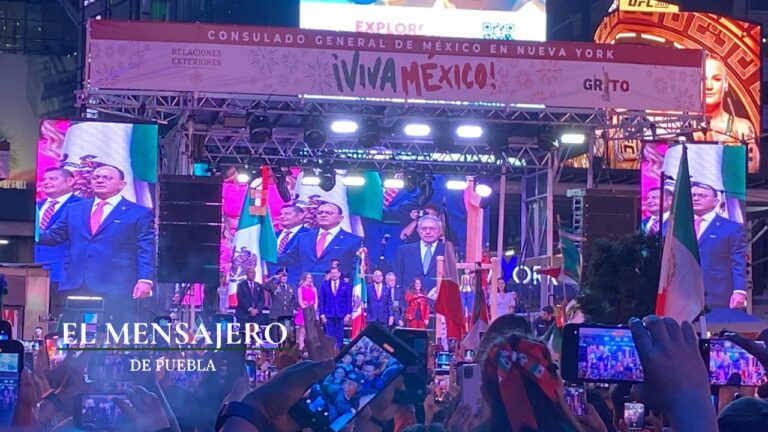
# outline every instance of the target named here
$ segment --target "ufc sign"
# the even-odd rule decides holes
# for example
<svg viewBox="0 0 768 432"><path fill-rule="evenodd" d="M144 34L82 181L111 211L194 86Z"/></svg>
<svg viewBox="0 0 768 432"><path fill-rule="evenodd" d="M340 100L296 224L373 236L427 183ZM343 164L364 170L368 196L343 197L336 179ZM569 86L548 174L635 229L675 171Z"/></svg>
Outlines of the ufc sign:
<svg viewBox="0 0 768 432"><path fill-rule="evenodd" d="M619 10L626 11L653 12L679 12L679 7L676 5L661 1L655 0L620 0L619 6Z"/></svg>

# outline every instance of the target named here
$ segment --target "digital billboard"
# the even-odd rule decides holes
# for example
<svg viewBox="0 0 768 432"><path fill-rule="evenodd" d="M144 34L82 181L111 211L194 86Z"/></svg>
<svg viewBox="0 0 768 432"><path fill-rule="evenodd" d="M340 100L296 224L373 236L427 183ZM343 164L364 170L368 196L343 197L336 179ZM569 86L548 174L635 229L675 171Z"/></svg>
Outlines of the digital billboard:
<svg viewBox="0 0 768 432"><path fill-rule="evenodd" d="M300 0L300 26L305 29L444 37L533 41L544 41L546 37L546 0Z"/></svg>
<svg viewBox="0 0 768 432"><path fill-rule="evenodd" d="M729 308L734 293L747 295L748 286L747 263L747 245L745 229L746 174L744 168L746 160L745 146L724 146L717 143L687 144L693 211L692 221L697 238L705 291L705 305L711 308ZM641 169L641 199L642 209L641 230L646 236L666 236L682 152L682 146L659 142L647 142L643 145Z"/></svg>
<svg viewBox="0 0 768 432"><path fill-rule="evenodd" d="M692 126L696 132L689 134L688 141L714 142L730 146L746 146L748 150L748 173L757 173L761 167L761 150L759 144L761 117L761 29L759 25L711 14L687 12L683 13L645 13L618 11L605 18L596 31L595 41L599 43L620 44L639 44L694 49L703 49L706 53L703 82L705 97L706 122ZM638 169L640 165L641 140L611 140L608 149L608 160L612 168ZM679 91L674 81L656 79L647 83L650 87L672 93ZM663 139L663 131L658 130L655 138Z"/></svg>
<svg viewBox="0 0 768 432"><path fill-rule="evenodd" d="M53 312L61 311L66 295L98 295L108 300L104 307L128 309L122 301L149 296L156 273L156 247L154 209L158 166L158 125L71 120L42 120L37 151L37 211L35 261L49 269L54 297Z"/></svg>

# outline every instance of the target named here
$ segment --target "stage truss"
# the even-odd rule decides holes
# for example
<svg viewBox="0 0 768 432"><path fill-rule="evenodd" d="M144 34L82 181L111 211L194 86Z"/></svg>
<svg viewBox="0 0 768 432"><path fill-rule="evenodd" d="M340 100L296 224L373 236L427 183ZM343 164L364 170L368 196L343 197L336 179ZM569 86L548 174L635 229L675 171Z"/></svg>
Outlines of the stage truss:
<svg viewBox="0 0 768 432"><path fill-rule="evenodd" d="M536 106L417 102L226 94L98 90L78 93L77 103L81 110L99 118L155 121L161 124L161 171L166 174L191 175L194 160L206 160L216 167L250 164L267 164L271 166L312 166L321 161L343 169L370 169L387 172L409 169L437 174L481 175L491 174L520 182L521 200L521 251L528 257L552 257L555 252L554 235L553 190L562 173L563 161L574 155L570 147L548 152L537 144L537 129L543 126L584 131L590 136L588 160L595 156L605 156L609 141L650 139L658 130L671 137L693 133L704 120L700 115L670 114L607 110L584 110ZM303 120L311 115L331 118L344 116L374 118L389 127L411 120L452 122L471 121L487 126L502 125L509 131L506 146L490 146L484 141L455 141L449 150L436 148L431 139L422 139L382 133L380 144L374 148L363 147L356 139L329 134L327 142L318 148L310 148L303 140ZM253 114L269 116L275 123L272 136L266 143L250 142L248 127L225 127L223 119L249 116ZM551 300L551 284L542 283L540 302L547 305Z"/></svg>

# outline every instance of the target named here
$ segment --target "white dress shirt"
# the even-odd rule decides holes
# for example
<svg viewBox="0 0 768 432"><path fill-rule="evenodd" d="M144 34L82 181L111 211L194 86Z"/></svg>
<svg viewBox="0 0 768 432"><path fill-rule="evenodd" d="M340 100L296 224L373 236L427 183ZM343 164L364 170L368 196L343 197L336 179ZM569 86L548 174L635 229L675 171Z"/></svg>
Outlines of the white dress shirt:
<svg viewBox="0 0 768 432"><path fill-rule="evenodd" d="M702 218L701 222L699 226L699 230L698 234L697 239L700 239L702 235L714 218L717 214L716 210L713 210L708 213L702 216Z"/></svg>
<svg viewBox="0 0 768 432"><path fill-rule="evenodd" d="M328 234L325 239L324 247L324 251L326 249L332 240L338 233L341 229L341 227L337 225L337 226L328 230L319 229L317 238L316 239L316 243L318 242L323 232L328 232Z"/></svg>
<svg viewBox="0 0 768 432"><path fill-rule="evenodd" d="M122 196L118 194L107 199L103 200L97 197L94 200L91 211L92 215L98 204L103 201L106 201L107 203L103 208L101 222L103 222L111 211L115 208L118 203L122 200Z"/></svg>
<svg viewBox="0 0 768 432"><path fill-rule="evenodd" d="M432 259L434 259L436 251L437 242L433 243L430 245L423 241L420 241L420 258L419 262L423 265L423 259L427 249L427 247L431 247L431 253Z"/></svg>
<svg viewBox="0 0 768 432"><path fill-rule="evenodd" d="M64 202L65 202L74 194L71 192L54 199L57 201L54 208L54 213L59 210L60 210ZM52 205L52 198L46 198L40 210L41 215L45 214L46 210Z"/></svg>

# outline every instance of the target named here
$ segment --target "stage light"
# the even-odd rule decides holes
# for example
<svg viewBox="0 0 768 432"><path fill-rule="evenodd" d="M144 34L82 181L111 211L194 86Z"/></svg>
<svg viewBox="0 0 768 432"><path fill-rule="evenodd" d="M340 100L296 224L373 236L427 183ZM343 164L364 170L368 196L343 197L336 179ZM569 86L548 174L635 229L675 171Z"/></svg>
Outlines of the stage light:
<svg viewBox="0 0 768 432"><path fill-rule="evenodd" d="M7 245L11 242L9 240L5 239L0 239L0 245Z"/></svg>
<svg viewBox="0 0 768 432"><path fill-rule="evenodd" d="M318 186L325 192L329 192L335 187L336 183L336 171L329 165L321 169L320 176L320 182Z"/></svg>
<svg viewBox="0 0 768 432"><path fill-rule="evenodd" d="M505 251L504 254L505 257L511 257L515 255L515 250L513 249L509 249Z"/></svg>
<svg viewBox="0 0 768 432"><path fill-rule="evenodd" d="M544 125L539 128L537 139L537 144L540 150L550 152L556 149L559 145L559 143L555 137L554 132L552 126Z"/></svg>
<svg viewBox="0 0 768 432"><path fill-rule="evenodd" d="M380 144L380 128L377 120L369 118L364 120L358 134L358 141L361 146L366 149L375 147Z"/></svg>
<svg viewBox="0 0 768 432"><path fill-rule="evenodd" d="M348 173L343 177L343 184L346 186L357 187L365 185L366 181L365 177L358 173Z"/></svg>
<svg viewBox="0 0 768 432"><path fill-rule="evenodd" d="M403 130L406 135L413 137L426 137L431 133L431 129L429 125L422 123L410 123L406 124Z"/></svg>
<svg viewBox="0 0 768 432"><path fill-rule="evenodd" d="M405 172L404 178L405 182L404 183L404 187L407 192L412 193L418 188L420 180L418 174L412 171Z"/></svg>
<svg viewBox="0 0 768 432"><path fill-rule="evenodd" d="M491 184L487 183L487 181L483 179L477 178L475 181L474 190L476 194L482 198L490 197L493 193L493 189Z"/></svg>
<svg viewBox="0 0 768 432"><path fill-rule="evenodd" d="M304 143L311 148L318 148L325 144L327 138L325 130L325 126L320 115L311 115L307 120L304 127Z"/></svg>
<svg viewBox="0 0 768 432"><path fill-rule="evenodd" d="M459 125L456 130L456 135L461 138L471 139L480 138L483 134L483 128L479 126L475 125Z"/></svg>
<svg viewBox="0 0 768 432"><path fill-rule="evenodd" d="M251 178L251 174L249 169L247 165L244 167L238 168L237 171L237 179L238 183L248 183L248 182Z"/></svg>
<svg viewBox="0 0 768 432"><path fill-rule="evenodd" d="M429 203L432 198L434 194L434 187L433 183L435 179L434 175L430 173L425 173L420 180L418 185L419 189L419 196L417 204L422 207Z"/></svg>
<svg viewBox="0 0 768 432"><path fill-rule="evenodd" d="M358 128L357 122L350 120L336 120L331 123L331 129L334 133L341 134L351 134L357 132Z"/></svg>
<svg viewBox="0 0 768 432"><path fill-rule="evenodd" d="M313 172L309 171L306 171L302 177L302 185L309 186L317 186L320 184L321 180L319 176Z"/></svg>
<svg viewBox="0 0 768 432"><path fill-rule="evenodd" d="M468 187L468 183L465 179L455 178L451 178L453 179L448 179L446 182L446 189L451 190L464 190Z"/></svg>
<svg viewBox="0 0 768 432"><path fill-rule="evenodd" d="M405 187L405 183L404 179L395 177L387 177L386 179L385 177L383 184L384 188L391 189L401 189Z"/></svg>
<svg viewBox="0 0 768 432"><path fill-rule="evenodd" d="M275 178L277 191L283 202L288 202L292 201L291 193L287 183L287 176L290 175L290 168L276 167L273 171Z"/></svg>
<svg viewBox="0 0 768 432"><path fill-rule="evenodd" d="M583 144L586 140L586 136L584 133L566 132L561 135L560 140L562 144L576 145Z"/></svg>
<svg viewBox="0 0 768 432"><path fill-rule="evenodd" d="M249 121L249 137L251 143L260 144L266 143L272 136L272 124L267 115L253 115Z"/></svg>

